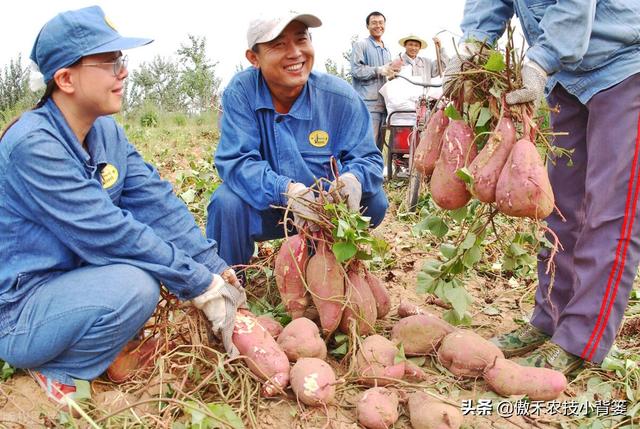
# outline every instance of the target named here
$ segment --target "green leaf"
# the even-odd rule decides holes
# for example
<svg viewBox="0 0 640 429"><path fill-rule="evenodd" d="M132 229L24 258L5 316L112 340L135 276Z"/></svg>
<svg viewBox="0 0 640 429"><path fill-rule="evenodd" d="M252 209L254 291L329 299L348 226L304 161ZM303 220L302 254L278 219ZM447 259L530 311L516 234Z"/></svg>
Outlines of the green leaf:
<svg viewBox="0 0 640 429"><path fill-rule="evenodd" d="M2 367L0 371L0 381L6 381L12 377L15 372L15 369L9 364L0 360L1 363L2 361Z"/></svg>
<svg viewBox="0 0 640 429"><path fill-rule="evenodd" d="M449 214L453 220L454 219L456 222L460 223L467 217L468 211L467 205L466 205L461 208L454 210L450 211Z"/></svg>
<svg viewBox="0 0 640 429"><path fill-rule="evenodd" d="M467 311L468 303L467 291L463 288L452 288L445 290L445 298L450 302L455 312L458 319L462 319Z"/></svg>
<svg viewBox="0 0 640 429"><path fill-rule="evenodd" d="M488 306L483 308L482 312L487 315L492 316L498 315L501 313L500 310L493 306Z"/></svg>
<svg viewBox="0 0 640 429"><path fill-rule="evenodd" d="M478 127L483 127L490 120L492 116L491 112L489 108L483 107L480 111L480 113L477 121L475 126Z"/></svg>
<svg viewBox="0 0 640 429"><path fill-rule="evenodd" d="M396 351L394 358L394 365L403 362L407 360L404 352L404 348L402 343L400 343Z"/></svg>
<svg viewBox="0 0 640 429"><path fill-rule="evenodd" d="M471 268L481 259L482 254L481 250L479 246L473 246L465 252L462 262L466 267Z"/></svg>
<svg viewBox="0 0 640 429"><path fill-rule="evenodd" d="M465 240L461 243L460 247L463 249L469 249L474 246L477 239L477 236L473 233L469 232L465 238Z"/></svg>
<svg viewBox="0 0 640 429"><path fill-rule="evenodd" d="M194 189L188 189L188 190L180 194L180 198L187 204L193 203L195 199L196 193Z"/></svg>
<svg viewBox="0 0 640 429"><path fill-rule="evenodd" d="M91 387L89 381L84 380L80 380L74 379L74 381L76 388L76 392L73 398L75 401L79 401L83 399L91 399Z"/></svg>
<svg viewBox="0 0 640 429"><path fill-rule="evenodd" d="M440 238L444 237L447 233L449 229L447 225L443 220L443 219L437 216L432 216L427 220L426 224L431 233L437 237Z"/></svg>
<svg viewBox="0 0 640 429"><path fill-rule="evenodd" d="M425 273L430 275L435 276L439 275L441 273L441 269L442 263L439 261L435 259L427 259L423 264L421 268L421 271L425 272Z"/></svg>
<svg viewBox="0 0 640 429"><path fill-rule="evenodd" d="M484 68L487 70L495 72L502 72L506 67L506 65L502 53L496 51L491 53Z"/></svg>
<svg viewBox="0 0 640 429"><path fill-rule="evenodd" d="M511 243L509 247L509 252L514 256L519 256L527 254L527 251L518 244L516 243Z"/></svg>
<svg viewBox="0 0 640 429"><path fill-rule="evenodd" d="M229 426L235 429L244 429L245 427L241 419L235 412L232 407L226 404L214 403L206 404L211 413ZM221 427L217 421L215 427Z"/></svg>
<svg viewBox="0 0 640 429"><path fill-rule="evenodd" d="M465 183L469 185L473 185L473 177L467 167L463 167L463 168L458 169L455 174L459 178Z"/></svg>
<svg viewBox="0 0 640 429"><path fill-rule="evenodd" d="M422 271L417 273L416 288L416 292L420 294L425 294L429 292L434 281L434 278Z"/></svg>
<svg viewBox="0 0 640 429"><path fill-rule="evenodd" d="M448 259L452 259L456 254L457 253L457 249L454 245L447 243L443 243L440 247L440 251L444 257Z"/></svg>
<svg viewBox="0 0 640 429"><path fill-rule="evenodd" d="M453 104L449 104L445 109L444 111L445 115L451 119L456 120L461 120L462 118L461 114L457 111Z"/></svg>
<svg viewBox="0 0 640 429"><path fill-rule="evenodd" d="M340 241L333 243L332 248L333 252L335 255L338 262L343 262L354 256L358 250L355 244L351 242Z"/></svg>

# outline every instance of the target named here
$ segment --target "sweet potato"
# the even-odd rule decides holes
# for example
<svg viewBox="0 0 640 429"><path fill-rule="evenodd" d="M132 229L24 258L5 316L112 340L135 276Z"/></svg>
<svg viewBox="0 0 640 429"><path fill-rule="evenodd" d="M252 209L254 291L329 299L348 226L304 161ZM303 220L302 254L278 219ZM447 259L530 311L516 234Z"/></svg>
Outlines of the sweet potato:
<svg viewBox="0 0 640 429"><path fill-rule="evenodd" d="M521 139L515 144L498 180L496 188L496 201L498 210L507 215L519 217L528 217L534 219L543 219L553 212L554 204L554 195L545 166L534 144L526 139Z"/></svg>
<svg viewBox="0 0 640 429"><path fill-rule="evenodd" d="M275 270L276 283L283 303L288 314L294 319L302 316L309 303L309 298L304 285L304 275L308 259L308 253L306 241L302 235L298 234L290 237L283 243L277 255L275 263Z"/></svg>
<svg viewBox="0 0 640 429"><path fill-rule="evenodd" d="M322 359L326 358L327 352L326 345L320 336L318 326L310 320L303 317L291 321L283 330L276 341L288 357L289 361L294 362L303 357L313 357Z"/></svg>
<svg viewBox="0 0 640 429"><path fill-rule="evenodd" d="M463 416L459 408L445 403L421 391L417 391L409 395L408 404L411 425L413 429L459 429L463 421Z"/></svg>
<svg viewBox="0 0 640 429"><path fill-rule="evenodd" d="M511 151L516 141L516 131L513 122L510 118L505 116L501 118L486 144L469 166L469 170L473 178L473 182L470 190L472 195L482 202L491 203L495 201L496 195L496 187L500 174Z"/></svg>
<svg viewBox="0 0 640 429"><path fill-rule="evenodd" d="M397 310L397 314L400 318L404 318L410 316L420 314L424 314L427 312L419 306L415 304L405 301L401 301Z"/></svg>
<svg viewBox="0 0 640 429"><path fill-rule="evenodd" d="M395 364L395 358L398 351L395 345L387 339L379 335L373 335L364 339L359 349L356 354L356 365L357 373L362 377L361 382L368 385L378 385L382 386L394 382L390 379L402 379L405 371L405 360Z"/></svg>
<svg viewBox="0 0 640 429"><path fill-rule="evenodd" d="M310 406L318 406L329 403L333 400L335 393L336 376L332 368L323 360L316 358L301 358L296 362L291 370L291 386L299 401Z"/></svg>
<svg viewBox="0 0 640 429"><path fill-rule="evenodd" d="M343 312L339 327L342 332L349 333L349 329L351 321L355 321L358 335L366 335L374 331L374 326L377 316L376 302L373 294L367 283L359 271L353 270L348 273L346 281L346 293L347 301L346 306Z"/></svg>
<svg viewBox="0 0 640 429"><path fill-rule="evenodd" d="M493 363L496 357L504 358L502 351L495 345L474 332L467 330L456 330L444 337L438 350L438 360L455 375L463 377L478 377L482 375L485 368Z"/></svg>
<svg viewBox="0 0 640 429"><path fill-rule="evenodd" d="M272 396L285 388L289 381L289 361L286 355L273 338L258 322L255 316L246 310L237 312L232 340L252 372L261 379L266 381L262 390L263 396Z"/></svg>
<svg viewBox="0 0 640 429"><path fill-rule="evenodd" d="M464 182L456 175L456 171L470 164L477 154L477 150L472 129L463 120L454 120L449 123L444 133L441 151L431 178L431 194L437 205L444 209L451 210L461 208L470 200L471 196Z"/></svg>
<svg viewBox="0 0 640 429"><path fill-rule="evenodd" d="M277 339L278 335L282 332L283 326L276 320L270 317L265 315L260 315L262 316L257 316L257 320L260 325L268 331L271 336Z"/></svg>
<svg viewBox="0 0 640 429"><path fill-rule="evenodd" d="M419 381L424 381L428 380L428 376L421 367L414 363L410 360L405 360L405 378L407 378Z"/></svg>
<svg viewBox="0 0 640 429"><path fill-rule="evenodd" d="M455 330L452 326L443 320L432 314L426 313L406 317L397 322L392 329L391 338L393 342L403 344L404 351L407 356L416 356L428 354L436 351L437 347L445 336Z"/></svg>
<svg viewBox="0 0 640 429"><path fill-rule="evenodd" d="M380 319L387 315L389 313L391 305L391 301L388 292L386 288L380 279L365 269L365 279L374 297L376 306L377 318Z"/></svg>
<svg viewBox="0 0 640 429"><path fill-rule="evenodd" d="M494 363L486 368L483 373L483 377L492 390L501 395L505 396L526 394L530 400L534 400L547 401L557 399L567 386L567 379L561 372L546 368L526 367L520 365L513 361L501 358L496 358Z"/></svg>
<svg viewBox="0 0 640 429"><path fill-rule="evenodd" d="M356 411L358 422L367 429L386 429L392 427L399 417L398 408L399 402L398 395L393 391L383 387L374 387L365 391L357 402Z"/></svg>
<svg viewBox="0 0 640 429"><path fill-rule="evenodd" d="M434 170L436 162L440 154L443 134L449 122L449 120L441 108L431 116L425 130L422 134L414 155L414 164L417 171L426 176L431 175Z"/></svg>
<svg viewBox="0 0 640 429"><path fill-rule="evenodd" d="M324 242L318 242L316 254L310 258L306 272L306 278L309 289L311 291L312 299L320 315L320 322L322 329L322 335L327 336L334 332L341 320L345 298L345 283L343 270L332 252Z"/></svg>

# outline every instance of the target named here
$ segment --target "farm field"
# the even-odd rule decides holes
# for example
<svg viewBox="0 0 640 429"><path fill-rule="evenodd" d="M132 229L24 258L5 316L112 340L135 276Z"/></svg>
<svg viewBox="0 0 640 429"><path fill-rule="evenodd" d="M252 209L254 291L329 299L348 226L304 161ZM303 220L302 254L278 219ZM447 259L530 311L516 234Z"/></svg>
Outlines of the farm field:
<svg viewBox="0 0 640 429"><path fill-rule="evenodd" d="M326 408L310 408L298 403L290 390L287 397L260 398L260 387L240 360L227 361L218 344L209 343L204 319L193 309L165 294L148 333L165 340L152 369L119 386L104 377L79 386L87 401L80 404L80 417L57 411L27 374L6 366L0 372L0 428L73 427L260 428L358 428L354 404L366 387L359 385L352 363L354 352L344 335L329 343L330 357L326 359L339 376L335 403ZM536 283L534 253L527 236L531 229L527 222L495 218L497 234L488 234L477 258L465 265L455 276L468 293L463 304L454 297L443 301L426 292L423 263L443 260L443 250L460 245L454 241L462 227L471 222L476 212L472 203L468 210L445 214L434 206L424 189L417 214L407 213L403 206L405 181L397 180L385 184L391 205L384 221L373 233L388 242L388 251L370 261L370 270L386 284L392 300L392 311L375 325L377 333L387 336L398 317L395 311L402 300L417 304L427 311L445 318L462 311L467 327L486 338L512 330L525 321L532 309ZM617 347L601 366L588 365L569 376L569 386L556 403L537 403L519 397L503 398L490 391L483 379L457 379L433 357L412 358L429 376L425 382L398 382L393 388L405 391L428 390L465 410L464 428L634 428L640 426L640 289L637 281L618 340ZM203 228L210 194L219 183L211 158L219 135L214 116L192 117L166 114L152 126L142 126L139 118L118 117L130 138L147 160L158 168L163 178L170 181ZM260 245L254 265L247 268L248 295L252 311L288 321L279 302L272 266L279 240ZM401 406L402 414L394 428L411 428L406 407Z"/></svg>

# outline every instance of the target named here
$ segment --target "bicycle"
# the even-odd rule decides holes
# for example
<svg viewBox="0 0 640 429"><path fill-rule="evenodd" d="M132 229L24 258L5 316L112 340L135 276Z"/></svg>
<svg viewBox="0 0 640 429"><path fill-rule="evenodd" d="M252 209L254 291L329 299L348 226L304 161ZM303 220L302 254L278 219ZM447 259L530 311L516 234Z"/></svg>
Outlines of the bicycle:
<svg viewBox="0 0 640 429"><path fill-rule="evenodd" d="M388 179L391 180L395 175L394 164L399 166L403 163L397 159L397 154L402 158L408 154L408 183L407 192L405 196L405 203L409 211L414 211L418 200L422 176L413 166L413 161L415 150L420 140L420 136L428 121L431 112L437 101L436 99L431 99L427 97L428 88L432 88L441 87L441 83L433 84L413 81L413 80L401 75L397 75L396 78L401 78L412 84L423 88L423 92L416 102L416 110L407 110L393 111L388 115L385 127L390 130L389 142L387 146L387 171ZM414 124L410 126L402 125L392 125L393 115L412 113L416 115L416 119Z"/></svg>

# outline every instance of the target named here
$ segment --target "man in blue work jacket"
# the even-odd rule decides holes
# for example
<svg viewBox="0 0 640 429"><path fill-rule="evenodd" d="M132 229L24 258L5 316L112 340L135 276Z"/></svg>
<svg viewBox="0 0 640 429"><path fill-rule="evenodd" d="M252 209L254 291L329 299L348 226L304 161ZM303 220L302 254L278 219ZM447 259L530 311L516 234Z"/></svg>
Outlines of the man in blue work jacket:
<svg viewBox="0 0 640 429"><path fill-rule="evenodd" d="M207 236L218 241L220 256L231 265L248 263L254 251L254 242L284 237L284 227L279 224L285 212L277 207L287 206L288 196L292 196L292 205L297 200L314 198L308 187L318 178L331 178L330 157L335 157L339 164L341 187L351 209L362 209L364 215L370 216L372 226L377 226L384 217L388 204L382 185L382 156L374 143L370 119L366 106L355 91L343 80L323 73L313 72L314 52L308 28L321 26L321 21L313 15L290 12L281 16L262 17L251 22L247 33L248 45L246 56L253 66L237 74L224 91L222 102L224 112L221 137L215 156L216 167L223 182L213 194L208 209ZM294 225L301 228L306 221L294 214Z"/></svg>

